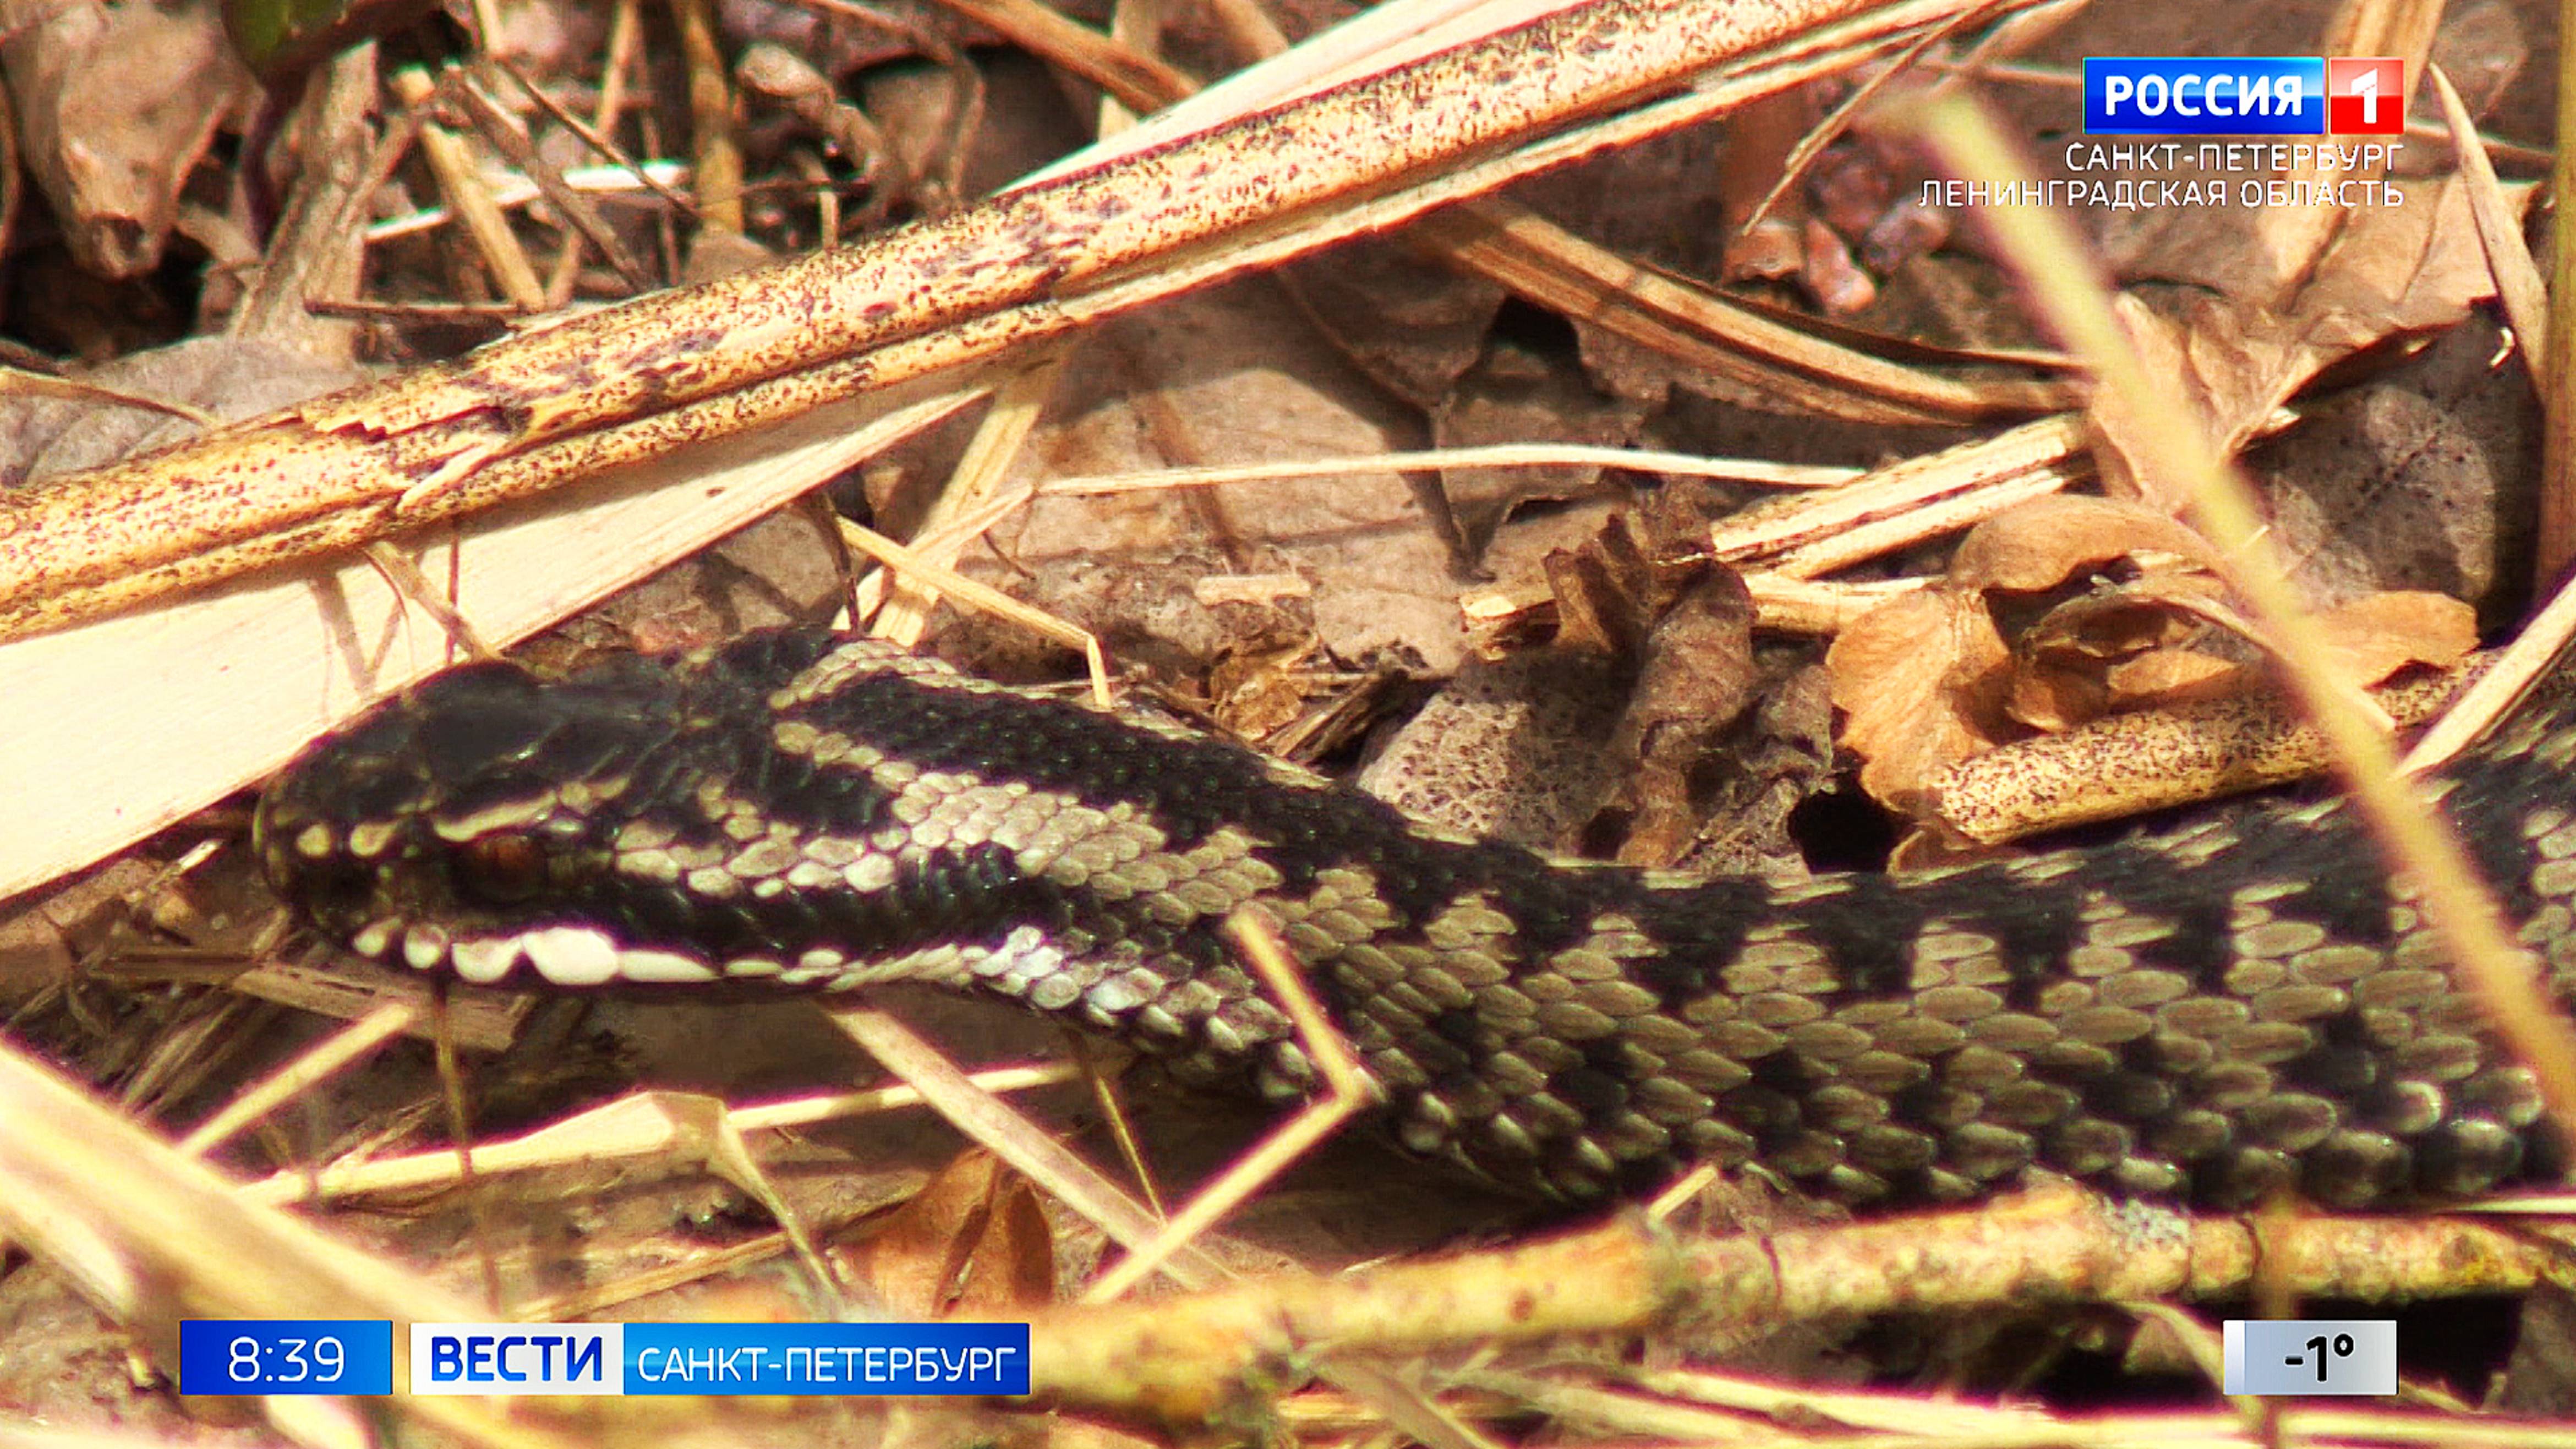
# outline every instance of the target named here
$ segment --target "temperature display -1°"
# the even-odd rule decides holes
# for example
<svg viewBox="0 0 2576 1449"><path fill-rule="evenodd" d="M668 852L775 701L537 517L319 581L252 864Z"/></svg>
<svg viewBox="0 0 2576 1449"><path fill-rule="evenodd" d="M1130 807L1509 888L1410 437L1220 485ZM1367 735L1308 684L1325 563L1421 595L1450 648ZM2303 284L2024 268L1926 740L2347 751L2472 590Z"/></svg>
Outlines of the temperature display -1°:
<svg viewBox="0 0 2576 1449"><path fill-rule="evenodd" d="M2233 1395L2385 1395L2397 1392L2396 1325L2390 1320L2228 1320L2224 1326L2224 1392Z"/></svg>

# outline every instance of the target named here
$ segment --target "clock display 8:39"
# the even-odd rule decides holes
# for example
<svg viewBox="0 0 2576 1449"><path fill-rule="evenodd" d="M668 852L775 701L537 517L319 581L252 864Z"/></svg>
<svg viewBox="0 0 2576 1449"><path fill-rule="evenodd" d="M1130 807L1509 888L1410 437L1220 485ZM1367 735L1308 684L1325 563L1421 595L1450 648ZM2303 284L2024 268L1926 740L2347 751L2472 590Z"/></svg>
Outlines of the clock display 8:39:
<svg viewBox="0 0 2576 1449"><path fill-rule="evenodd" d="M237 1320L205 1319L182 1321L179 1384L181 1394L269 1395L284 1394L384 1395L392 1392L392 1324L386 1320Z"/></svg>

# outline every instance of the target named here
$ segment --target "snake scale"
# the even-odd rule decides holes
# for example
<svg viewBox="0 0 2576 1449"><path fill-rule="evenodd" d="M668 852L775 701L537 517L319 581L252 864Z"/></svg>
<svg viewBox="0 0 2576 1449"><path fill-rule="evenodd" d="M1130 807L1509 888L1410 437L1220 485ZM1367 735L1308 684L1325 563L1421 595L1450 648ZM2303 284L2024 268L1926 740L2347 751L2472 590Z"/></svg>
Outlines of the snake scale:
<svg viewBox="0 0 2576 1449"><path fill-rule="evenodd" d="M675 659L626 658L553 683L501 662L440 673L307 749L263 796L254 831L270 880L322 933L374 960L473 982L648 992L847 989L902 979L998 997L1123 1039L1180 1071L1288 1098L1313 1085L1312 1063L1217 929L1238 906L1265 906L1385 1097L1384 1118L1404 1145L1561 1198L1640 1190L1701 1159L1849 1203L1969 1200L2043 1167L2119 1192L2242 1206L2285 1188L2334 1207L2456 1197L2562 1170L2526 1070L2506 1059L2342 805L2281 805L2152 837L1915 875L1696 880L1571 862L1439 831L1319 776L1181 729L983 683L876 643L784 629ZM2447 809L2563 1000L2576 984L2575 709L2543 704L2508 722L2440 785Z"/></svg>

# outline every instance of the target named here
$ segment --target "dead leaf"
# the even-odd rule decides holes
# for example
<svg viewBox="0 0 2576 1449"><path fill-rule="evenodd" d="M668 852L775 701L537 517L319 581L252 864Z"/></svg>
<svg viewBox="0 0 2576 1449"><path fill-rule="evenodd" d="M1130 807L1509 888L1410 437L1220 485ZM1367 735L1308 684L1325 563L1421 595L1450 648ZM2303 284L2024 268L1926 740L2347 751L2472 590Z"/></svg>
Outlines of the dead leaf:
<svg viewBox="0 0 2576 1449"><path fill-rule="evenodd" d="M1931 774L2031 729L2054 734L2123 710L2229 696L2265 687L2264 667L2222 643L2242 630L2206 539L2143 504L2063 494L2024 504L1982 524L1964 539L1939 586L1883 604L1843 632L1827 655L1834 700L1848 716L1842 743L1863 758L1862 787L1885 804L1913 814ZM2359 688L2375 685L2406 664L2449 666L2476 645L2474 612L2442 594L2372 594L2321 614L2341 673Z"/></svg>
<svg viewBox="0 0 2576 1449"><path fill-rule="evenodd" d="M1850 717L1843 743L1863 757L1862 783L1875 798L1902 807L1929 773L2016 734L2015 720L2050 728L2096 716L2109 705L2109 691L2099 680L2106 661L2170 642L2180 630L2158 594L2068 605L2055 650L2018 670L1995 607L2028 614L2015 599L2036 599L2114 564L2149 579L2196 579L2215 557L2208 544L2190 529L2141 504L2062 494L2025 503L1980 525L1964 539L1941 586L1881 606L1844 631L1827 655L1835 699ZM2207 588L2173 582L2158 589ZM2016 633L2040 621L2022 619Z"/></svg>
<svg viewBox="0 0 2576 1449"><path fill-rule="evenodd" d="M2034 593L2061 587L2080 573L2125 557L2145 567L2166 567L2169 560L2215 568L2216 553L2202 536L2154 508L2119 500L2061 493L2022 504L1972 529L1955 554L1947 578L1956 587Z"/></svg>
<svg viewBox="0 0 2576 1449"><path fill-rule="evenodd" d="M1691 773L1708 755L1717 736L1730 727L1752 699L1756 681L1751 632L1753 605L1743 582L1732 570L1713 568L1659 619L1647 640L1637 685L1607 748L1623 782L1612 803L1633 816L1616 856L1623 863L1661 867L1677 864L1696 840L1700 816L1691 787Z"/></svg>
<svg viewBox="0 0 2576 1449"><path fill-rule="evenodd" d="M1945 765L1990 748L2011 732L1999 706L2010 651L1978 594L1936 588L1890 600L1842 631L1827 653L1833 700L1847 715L1842 743L1862 758L1861 784L1874 798L1901 809L1918 796L1924 782Z"/></svg>
<svg viewBox="0 0 2576 1449"><path fill-rule="evenodd" d="M1055 1284L1053 1243L1041 1208L1027 1180L979 1148L959 1155L912 1198L879 1221L872 1236L832 1250L835 1265L848 1280L867 1285L892 1315L922 1318L981 1312L1007 1317L1011 1311L1053 1301Z"/></svg>
<svg viewBox="0 0 2576 1449"><path fill-rule="evenodd" d="M2196 414L2225 453L2235 454L2285 400L2334 362L2402 334L2433 331L2454 324L2494 291L2464 186L2455 179L2404 183L2404 204L2357 207L2311 283L2279 311L2252 299L2263 296L2258 277L2216 278L2222 296L2200 298L2175 318L2156 313L2130 293L2114 301L2147 368L2179 379ZM2130 491L2175 512L2182 501L2161 495L2153 462L2161 446L2105 395L2095 406L2106 483L2116 492ZM2528 204L2531 187L2505 188L2517 217Z"/></svg>
<svg viewBox="0 0 2576 1449"><path fill-rule="evenodd" d="M2111 666L2105 676L2121 708L2161 706L2216 697L2237 691L2241 684L2240 665L2197 649L2179 647L2148 650Z"/></svg>
<svg viewBox="0 0 2576 1449"><path fill-rule="evenodd" d="M212 3L106 5L76 1L65 6L10 6L0 61L20 126L23 151L82 268L111 279L135 278L158 266L185 180L226 112L251 91L248 74L233 57Z"/></svg>
<svg viewBox="0 0 2576 1449"><path fill-rule="evenodd" d="M1500 334L1489 340L1483 354L1429 413L1435 447L1467 448L1543 437L1558 441L1616 447L1632 443L1643 408L1599 391L1578 361ZM1521 506L1579 498L1602 490L1602 468L1597 465L1560 464L1537 467L1455 467L1441 471L1440 484L1469 561L1480 562L1499 525Z"/></svg>
<svg viewBox="0 0 2576 1449"><path fill-rule="evenodd" d="M2475 611L2458 599L2422 591L2394 591L2358 597L2318 614L2327 661L2344 683L2363 688L2380 684L2401 669L2413 665L2449 667L2477 647Z"/></svg>
<svg viewBox="0 0 2576 1449"><path fill-rule="evenodd" d="M2183 647L2207 631L2209 614L2225 610L2226 585L2214 575L2194 569L2186 572L2161 572L2104 585L2055 605L2021 630L2015 640L2016 666L2009 709L2014 719L2039 730L2063 730L2118 710L2156 701L2131 693L2123 677L2183 684L2199 676L2231 672L2234 662ZM2175 657L2165 666L2122 676L2123 665L2147 656L2195 656L2216 667L2196 671Z"/></svg>

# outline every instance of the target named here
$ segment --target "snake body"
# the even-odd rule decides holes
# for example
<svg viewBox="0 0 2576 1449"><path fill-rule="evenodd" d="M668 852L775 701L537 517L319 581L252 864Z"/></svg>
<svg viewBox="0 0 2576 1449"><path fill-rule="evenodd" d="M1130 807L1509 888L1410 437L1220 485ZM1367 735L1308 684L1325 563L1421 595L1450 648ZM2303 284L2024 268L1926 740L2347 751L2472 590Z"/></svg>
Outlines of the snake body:
<svg viewBox="0 0 2576 1449"><path fill-rule="evenodd" d="M555 683L491 662L438 674L305 751L265 793L255 822L271 881L325 934L376 960L480 983L637 991L839 990L910 979L1001 998L1115 1035L1197 1077L1292 1097L1314 1084L1313 1064L1218 930L1239 906L1264 906L1386 1098L1385 1117L1401 1143L1547 1194L1582 1199L1654 1185L1690 1161L1767 1172L1808 1193L1853 1203L1968 1200L2044 1167L2120 1192L2238 1206L2287 1188L2336 1207L2462 1195L2560 1170L2527 1071L2504 1057L2344 807L2277 807L2153 837L1917 875L1695 880L1562 860L1437 830L1316 775L1180 729L982 683L879 644L789 629L677 659L628 659ZM2563 1000L2576 980L2576 813L2568 808L2576 719L2549 705L2512 720L2442 783L2445 804Z"/></svg>

